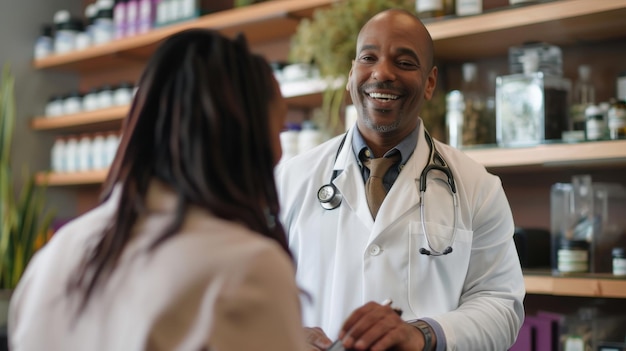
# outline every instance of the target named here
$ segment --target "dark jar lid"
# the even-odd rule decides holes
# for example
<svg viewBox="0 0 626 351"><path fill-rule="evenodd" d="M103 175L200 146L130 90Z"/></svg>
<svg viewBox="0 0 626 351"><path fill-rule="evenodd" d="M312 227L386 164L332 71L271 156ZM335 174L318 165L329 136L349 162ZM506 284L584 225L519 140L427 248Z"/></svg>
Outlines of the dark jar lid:
<svg viewBox="0 0 626 351"><path fill-rule="evenodd" d="M615 258L626 258L626 251L624 248L620 247L616 247L612 249L612 257Z"/></svg>

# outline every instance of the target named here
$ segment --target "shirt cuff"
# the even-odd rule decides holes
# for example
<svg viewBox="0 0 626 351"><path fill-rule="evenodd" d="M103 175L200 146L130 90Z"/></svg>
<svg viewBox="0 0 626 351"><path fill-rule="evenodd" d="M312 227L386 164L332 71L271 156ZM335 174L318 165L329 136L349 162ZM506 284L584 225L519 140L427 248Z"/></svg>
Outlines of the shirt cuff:
<svg viewBox="0 0 626 351"><path fill-rule="evenodd" d="M437 345L436 346L435 351L445 351L447 346L445 335L441 326L438 322L431 318L420 318L420 320L422 320L430 325L430 326L433 330L435 335L436 335L436 341Z"/></svg>

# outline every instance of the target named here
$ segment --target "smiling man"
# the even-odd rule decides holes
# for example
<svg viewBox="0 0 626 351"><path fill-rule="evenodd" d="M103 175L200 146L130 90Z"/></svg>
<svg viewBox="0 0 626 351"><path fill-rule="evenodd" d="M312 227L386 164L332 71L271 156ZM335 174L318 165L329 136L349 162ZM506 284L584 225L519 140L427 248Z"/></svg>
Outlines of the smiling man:
<svg viewBox="0 0 626 351"><path fill-rule="evenodd" d="M297 282L311 298L303 299L303 310L310 346L323 351L337 338L346 349L363 350L506 350L513 344L523 321L524 283L513 240L514 225L510 208L499 179L459 151L431 138L419 116L423 104L433 96L437 78L437 68L433 64L433 42L425 26L412 14L398 10L388 10L376 15L361 29L347 87L358 114L357 123L348 132L279 165L276 172L283 220L297 267ZM393 300L393 306L377 303L387 299Z"/></svg>

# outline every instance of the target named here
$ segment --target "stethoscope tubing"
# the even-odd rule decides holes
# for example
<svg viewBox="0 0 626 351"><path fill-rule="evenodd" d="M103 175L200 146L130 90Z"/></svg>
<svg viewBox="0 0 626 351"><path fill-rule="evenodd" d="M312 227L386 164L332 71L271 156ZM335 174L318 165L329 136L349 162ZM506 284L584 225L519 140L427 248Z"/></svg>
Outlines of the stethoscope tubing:
<svg viewBox="0 0 626 351"><path fill-rule="evenodd" d="M422 171L420 175L418 189L420 196L420 212L422 228L428 249L424 248L420 248L419 252L424 255L433 256L441 256L449 254L453 251L452 246L456 238L458 219L458 200L455 181L450 168L445 160L437 150L434 142L427 131L423 130L427 142L430 148L428 163ZM441 251L434 249L430 241L426 227L425 214L425 197L427 178L427 174L432 170L438 170L445 174L447 178L447 183L453 199L453 229L451 238L445 249ZM329 182L321 187L318 191L317 196L321 206L327 210L332 210L338 208L342 201L342 195L333 183L339 172L334 170ZM347 136L347 132L343 137L336 153L335 163L344 145ZM440 165L435 162L435 159L439 161Z"/></svg>

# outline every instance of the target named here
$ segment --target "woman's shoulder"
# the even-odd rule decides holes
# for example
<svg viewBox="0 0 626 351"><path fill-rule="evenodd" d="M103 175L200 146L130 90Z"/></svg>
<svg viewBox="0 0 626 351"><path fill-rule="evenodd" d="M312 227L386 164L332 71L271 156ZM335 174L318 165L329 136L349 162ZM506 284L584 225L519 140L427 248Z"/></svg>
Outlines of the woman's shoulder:
<svg viewBox="0 0 626 351"><path fill-rule="evenodd" d="M188 261L189 266L198 267L198 274L204 275L221 274L233 274L233 272L252 272L257 265L264 265L287 266L292 269L289 257L277 242L250 229L240 223L223 219L199 211L190 214L189 219L169 246L170 256L184 256L178 260Z"/></svg>

